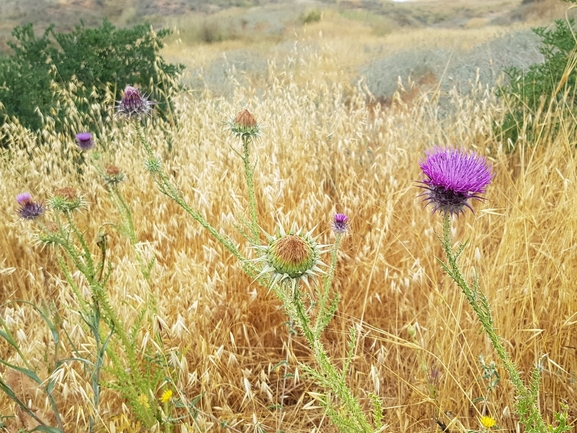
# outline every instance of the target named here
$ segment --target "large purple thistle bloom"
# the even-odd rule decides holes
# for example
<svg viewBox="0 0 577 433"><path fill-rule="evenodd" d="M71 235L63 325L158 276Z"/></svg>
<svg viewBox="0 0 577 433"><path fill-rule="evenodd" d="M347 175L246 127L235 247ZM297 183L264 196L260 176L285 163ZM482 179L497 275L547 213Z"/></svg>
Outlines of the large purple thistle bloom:
<svg viewBox="0 0 577 433"><path fill-rule="evenodd" d="M445 213L456 214L463 213L466 207L473 210L468 200L472 199L483 200L482 196L493 177L490 166L485 158L473 152L469 152L462 150L436 147L426 153L426 158L420 163L425 179L419 182L426 191L421 194L427 204L433 204L433 213L439 210Z"/></svg>

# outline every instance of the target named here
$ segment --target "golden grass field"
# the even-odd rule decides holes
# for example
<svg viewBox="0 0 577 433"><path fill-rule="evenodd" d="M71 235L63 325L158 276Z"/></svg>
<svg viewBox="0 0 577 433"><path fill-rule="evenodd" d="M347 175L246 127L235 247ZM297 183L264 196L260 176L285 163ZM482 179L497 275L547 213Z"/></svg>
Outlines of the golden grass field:
<svg viewBox="0 0 577 433"><path fill-rule="evenodd" d="M199 210L210 223L233 236L247 255L255 255L234 229L235 220L248 215L243 166L235 152L241 144L225 126L244 107L252 112L264 130L251 149L257 161L255 180L262 230L272 234L279 223L313 229L325 245L335 240L329 225L335 212L349 214L352 228L342 241L334 287L341 299L336 315L326 331L325 343L336 365L346 356L349 328L354 327L360 335L348 382L369 412L369 392L382 398L388 432L440 432L436 418L454 432L477 430L485 396L486 412L497 421L498 431L519 431L512 388L502 368L496 392L489 393L478 358L499 362L464 297L439 266L441 216L424 207L416 181L421 178L419 163L427 149L440 145L473 149L491 160L495 175L484 202L452 222L457 242L470 241L460 261L467 276L479 272L481 286L491 303L497 327L523 377L537 362L543 367L539 405L547 421L566 403L571 425L577 420L577 296L577 251L573 242L577 233L577 159L573 124L563 124L557 133L546 132L552 113L542 115L543 131L534 142L522 142L517 153L507 153L493 134L492 123L503 115L504 106L480 84L470 96L447 95L453 103L454 113L439 121L436 94L400 93L388 107L381 107L364 88L351 82L351 72L371 55L358 49L359 44L383 44L391 50L424 44L473 45L498 33L499 28L419 29L378 36L367 26L327 12L321 21L294 31L290 55L263 40L257 47L270 58L261 82L235 86L232 98L217 97L210 92L183 93L176 101L176 125L172 131L146 130L147 137L193 209ZM284 371L276 366L288 357L289 373L281 430L289 432L336 432L314 398L321 390L299 370L298 363L313 363L302 337L294 336L289 346L286 319L278 300L245 276L235 259L177 206L157 191L144 166L145 155L130 124L118 121L96 144L104 148L103 161L120 166L128 178L120 187L133 211L141 254L156 258L149 286L139 271L134 248L110 226L105 226L113 271L107 293L128 329L153 296L157 311L147 316L138 333L143 349L155 350L153 335L161 337L164 355L177 372L175 388L188 401L200 395L196 420L185 418L174 428L174 432L276 432L281 414L273 407L279 402ZM14 146L1 154L0 286L0 314L43 380L52 349L48 329L28 305L10 302L22 299L50 309L80 351L88 356L94 343L78 315L77 301L60 271L53 250L37 245L35 224L18 219L15 195L26 190L44 201L57 187L76 187L88 203L75 217L95 252L98 228L118 219L94 168L79 176L71 156L78 154L74 138L43 130L39 148L33 134L5 124L3 133L12 136ZM68 432L85 432L93 394L80 364L68 363L61 369L54 393ZM97 418L97 432L145 431L118 393L104 386ZM176 34L163 53L168 61L185 63L188 69L201 68L225 50L243 46L244 39L204 45L183 43ZM11 379L44 417L51 418L44 399L21 377ZM3 418L7 431L16 433L18 426L33 427L23 418ZM2 341L0 358L19 365L18 354ZM0 415L16 414L15 405L2 394ZM72 356L69 340L61 342L61 357ZM8 371L0 366L0 374L6 379Z"/></svg>

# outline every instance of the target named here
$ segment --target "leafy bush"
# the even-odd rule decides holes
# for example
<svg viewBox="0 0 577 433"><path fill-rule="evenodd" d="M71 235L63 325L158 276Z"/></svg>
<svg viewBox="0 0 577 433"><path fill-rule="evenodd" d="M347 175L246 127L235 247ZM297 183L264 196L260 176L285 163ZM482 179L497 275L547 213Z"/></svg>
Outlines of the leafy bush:
<svg viewBox="0 0 577 433"><path fill-rule="evenodd" d="M498 127L498 132L501 138L509 141L510 145L514 148L519 137L523 130L530 132L535 125L535 116L543 110L547 111L554 106L560 104L572 111L577 107L577 96L575 92L576 76L571 73L575 65L574 49L577 44L573 33L574 20L556 20L553 28L539 27L532 29L541 39L541 46L539 50L545 58L544 63L532 64L526 72L516 67L505 68L505 73L509 80L507 85L499 88L498 94L508 102L510 108ZM556 127L557 121L547 122L548 126Z"/></svg>
<svg viewBox="0 0 577 433"><path fill-rule="evenodd" d="M127 85L136 85L151 94L151 98L158 102L160 115L166 118L169 108L168 97L174 88L175 79L182 70L184 66L168 64L158 54L163 45L161 40L170 34L170 30L153 31L149 24L138 25L131 29L117 29L106 19L101 26L96 28L86 28L83 23L70 33L56 33L53 26L49 27L40 38L35 37L32 24L15 28L12 33L16 41L8 43L14 52L11 56L0 60L0 99L5 107L0 113L0 121L4 123L15 117L25 127L38 132L52 118L55 130L75 132L81 129L93 129L105 123L112 112L98 103L107 99L120 99L120 92ZM70 125L71 111L79 112L82 124Z"/></svg>

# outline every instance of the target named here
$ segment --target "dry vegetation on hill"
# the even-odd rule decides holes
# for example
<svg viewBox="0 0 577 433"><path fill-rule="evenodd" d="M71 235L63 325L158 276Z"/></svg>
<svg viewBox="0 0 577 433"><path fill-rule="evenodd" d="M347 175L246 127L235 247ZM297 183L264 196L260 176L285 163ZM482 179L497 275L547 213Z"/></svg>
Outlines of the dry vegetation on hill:
<svg viewBox="0 0 577 433"><path fill-rule="evenodd" d="M342 298L325 336L325 343L337 364L345 357L350 326L360 335L348 381L369 412L369 392L382 398L387 431L407 433L438 430L437 419L453 433L480 429L478 418L484 407L502 431L518 431L513 391L503 372L495 392L488 392L479 358L498 361L459 289L443 273L436 258L443 254L435 234L441 230L441 218L423 207L415 181L420 179L419 163L425 150L440 144L473 149L491 159L496 175L484 201L454 222L456 240L469 242L461 260L468 276L479 271L481 286L491 303L497 326L513 358L524 374L539 362L543 373L539 402L549 421L561 403L568 405L571 425L577 420L577 361L576 302L577 258L573 235L577 232L577 162L573 124L564 124L557 132L547 132L548 118L543 116L544 131L534 143L523 143L517 153L506 153L491 129L505 109L484 84L467 75L460 80L463 92L436 84L449 82L441 66L432 66L432 91L422 96L408 87L382 106L368 72L378 75L376 59L421 49L471 53L503 31L498 27L402 29L392 24L387 36L374 31L385 18L368 11L365 19L328 9L321 20L271 39L251 37L249 32L211 44L201 43L185 28L186 18L169 18L181 28L164 50L165 59L187 64L186 82L194 84L175 103L175 129L166 132L149 128L144 132L189 203L217 227L234 234L235 221L247 215L242 161L237 156L238 143L224 124L242 108L250 109L264 129L253 150L257 160L255 181L263 230L272 234L279 223L315 229L323 244L334 241L329 222L336 211L350 215L351 229L342 242L334 288ZM153 335L160 336L165 357L176 371L174 391L189 402L199 395L197 419L184 418L174 432L272 432L277 430L283 370L276 367L288 357L291 376L285 390L283 432L335 432L315 399L320 390L299 370L298 363L312 363L306 344L296 335L289 344L286 319L277 300L245 276L234 259L183 212L156 189L144 167L145 155L131 126L119 121L97 139L103 162L119 165L128 177L120 187L134 215L139 251L146 257L156 257L149 284L142 278L131 244L105 223L119 222L97 172L87 164L80 174L74 137L61 136L47 128L37 137L12 125L4 125L1 133L12 138L12 147L0 154L0 191L5 203L0 209L0 315L43 380L52 355L49 331L29 305L10 302L25 299L51 311L69 337L62 342L61 357L74 356L73 346L86 355L94 343L77 313L78 305L58 267L54 250L37 245L34 226L17 218L15 196L25 190L45 199L58 187L77 187L88 204L76 217L95 251L98 229L107 232L112 273L108 286L110 300L129 329L147 304L157 309L145 318L137 332L143 350L155 350ZM68 363L60 370L54 393L68 431L86 431L91 410L91 386L80 363ZM145 431L116 391L104 386L97 418L98 432ZM22 377L9 377L6 368L0 374L37 407L39 416L50 418L47 403ZM0 404L1 420L11 433L30 419L16 412L14 404L2 394ZM18 354L5 344L0 344L0 358L18 364ZM237 235L240 246L250 256L250 245ZM275 4L265 10L275 19ZM233 23L238 12L228 11ZM150 392L160 398L162 388Z"/></svg>

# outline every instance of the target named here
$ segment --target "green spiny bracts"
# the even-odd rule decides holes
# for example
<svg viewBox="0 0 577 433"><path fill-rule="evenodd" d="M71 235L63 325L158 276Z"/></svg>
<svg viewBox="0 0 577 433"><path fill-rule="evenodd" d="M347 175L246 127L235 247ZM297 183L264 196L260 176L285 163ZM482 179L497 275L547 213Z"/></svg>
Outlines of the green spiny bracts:
<svg viewBox="0 0 577 433"><path fill-rule="evenodd" d="M267 235L269 243L265 246L259 246L256 248L264 253L257 261L265 264L260 276L270 273L274 284L285 281L290 283L294 289L301 281L309 285L308 279L315 276L319 273L323 273L321 266L325 266L320 257L323 252L322 248L311 235L312 231L303 235L301 230L291 229L288 233L281 227L277 236L273 236Z"/></svg>

